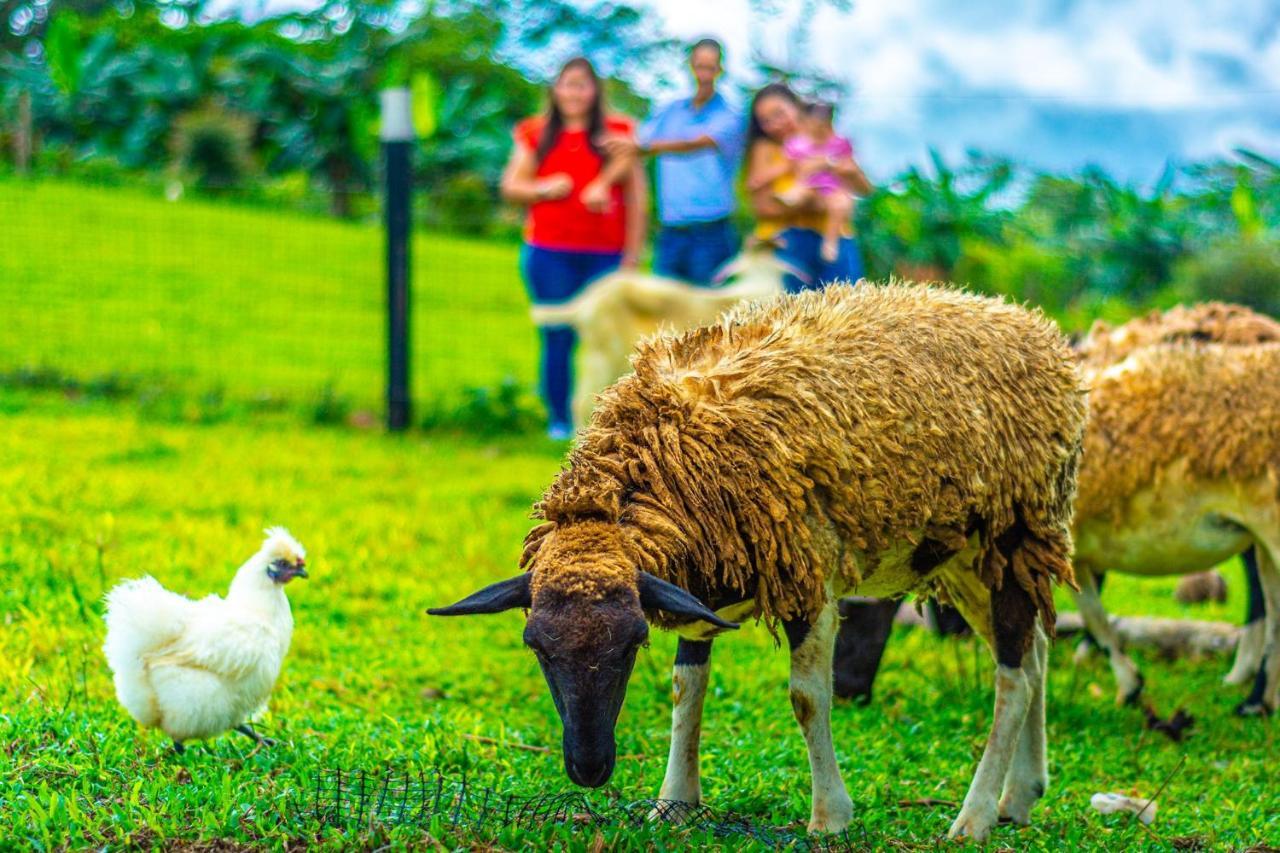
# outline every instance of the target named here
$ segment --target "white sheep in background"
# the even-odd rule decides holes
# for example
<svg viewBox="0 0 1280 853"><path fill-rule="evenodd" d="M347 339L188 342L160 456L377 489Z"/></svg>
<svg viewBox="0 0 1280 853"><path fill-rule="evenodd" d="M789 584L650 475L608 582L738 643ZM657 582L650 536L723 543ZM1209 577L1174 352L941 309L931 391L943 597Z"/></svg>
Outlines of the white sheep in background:
<svg viewBox="0 0 1280 853"><path fill-rule="evenodd" d="M610 779L616 758L614 730L638 649L648 637L646 617L681 634L675 663L671 748L661 798L700 802L698 746L713 634L751 616L785 632L791 652L790 700L808 747L812 784L811 831L841 831L853 816L832 743L830 713L837 596L849 593L887 597L914 591L939 594L954 602L993 650L997 664L994 719L986 747L951 835L985 839L1001 815L1024 825L1047 784L1044 689L1054 581L1071 582L1069 524L1085 416L1084 392L1066 340L1044 316L996 300L926 286L841 286L732 310L715 325L642 342L631 373L606 391L564 470L537 506L545 522L528 533L523 561L530 571L482 590L434 615L461 615L528 609L524 638L541 665L563 724L565 771L578 784L595 787Z"/></svg>
<svg viewBox="0 0 1280 853"><path fill-rule="evenodd" d="M124 581L107 593L105 620L108 629L103 649L112 672L118 700L138 723L147 728L160 728L173 740L175 751L182 752L185 741L213 737L233 729L260 742L266 741L247 724L252 717L264 710L290 644L294 622L283 587L295 577L307 578L304 549L284 528L271 528L261 549L237 571L225 599L213 595L194 601L166 590L152 577Z"/></svg>
<svg viewBox="0 0 1280 853"><path fill-rule="evenodd" d="M588 422L596 395L631 369L629 359L637 343L661 329L678 331L711 322L723 312L743 301L766 299L783 294L783 273L805 277L775 257L775 246L766 243L750 246L716 273L716 287L697 286L681 280L629 270L619 270L600 277L570 301L560 305L534 305L530 313L538 326L571 326L579 337L579 358L573 403L574 422L580 427Z"/></svg>

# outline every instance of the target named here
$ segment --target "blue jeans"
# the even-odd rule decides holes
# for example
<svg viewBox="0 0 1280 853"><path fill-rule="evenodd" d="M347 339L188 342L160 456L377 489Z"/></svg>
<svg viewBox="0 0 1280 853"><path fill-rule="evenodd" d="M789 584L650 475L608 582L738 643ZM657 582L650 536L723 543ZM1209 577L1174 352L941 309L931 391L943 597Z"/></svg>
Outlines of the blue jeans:
<svg viewBox="0 0 1280 853"><path fill-rule="evenodd" d="M558 250L526 245L522 253L521 266L531 299L536 304L558 304L568 301L582 291L590 281L619 267L622 253ZM542 347L540 371L540 392L548 411L550 426L568 429L573 426L570 403L573 385L573 357L577 341L576 332L569 326L539 326Z"/></svg>
<svg viewBox="0 0 1280 853"><path fill-rule="evenodd" d="M851 237L840 238L837 259L831 263L821 259L822 236L817 231L801 228L788 228L780 236L782 244L777 253L778 258L805 274L809 280L803 280L789 273L784 275L783 283L787 292L794 293L809 289L821 289L831 283L838 281L855 282L864 275L862 259L855 239Z"/></svg>
<svg viewBox="0 0 1280 853"><path fill-rule="evenodd" d="M716 270L738 252L739 238L735 228L727 218L710 222L683 226L663 226L657 234L654 261L654 272L659 275L678 278L700 286L709 285Z"/></svg>

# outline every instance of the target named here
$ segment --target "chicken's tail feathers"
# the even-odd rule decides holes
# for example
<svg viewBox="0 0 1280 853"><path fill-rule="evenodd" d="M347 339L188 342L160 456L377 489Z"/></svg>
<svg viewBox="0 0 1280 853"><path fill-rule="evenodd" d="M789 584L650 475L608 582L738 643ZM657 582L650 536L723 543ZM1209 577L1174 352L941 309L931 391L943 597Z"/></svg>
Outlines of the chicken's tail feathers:
<svg viewBox="0 0 1280 853"><path fill-rule="evenodd" d="M105 598L106 608L104 616L107 632L103 650L113 671L117 672L135 667L141 667L141 655L173 642L182 632L194 602L163 588L155 579L150 576L122 582L109 591Z"/></svg>

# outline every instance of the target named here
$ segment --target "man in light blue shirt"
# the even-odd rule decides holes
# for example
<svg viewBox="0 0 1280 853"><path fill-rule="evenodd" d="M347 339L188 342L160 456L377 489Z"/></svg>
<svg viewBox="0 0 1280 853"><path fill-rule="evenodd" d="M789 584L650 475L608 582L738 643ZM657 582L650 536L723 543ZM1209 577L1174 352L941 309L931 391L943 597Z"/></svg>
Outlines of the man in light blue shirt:
<svg viewBox="0 0 1280 853"><path fill-rule="evenodd" d="M722 72L723 47L713 39L702 39L691 48L688 59L697 86L693 96L664 105L643 124L635 141L618 138L606 139L604 146L611 157L656 156L657 209L661 226L656 239L654 269L659 275L674 276L702 286L710 283L715 270L738 251L739 239L731 219L736 207L735 180L744 144L745 128L742 116L732 109L716 90L716 82Z"/></svg>

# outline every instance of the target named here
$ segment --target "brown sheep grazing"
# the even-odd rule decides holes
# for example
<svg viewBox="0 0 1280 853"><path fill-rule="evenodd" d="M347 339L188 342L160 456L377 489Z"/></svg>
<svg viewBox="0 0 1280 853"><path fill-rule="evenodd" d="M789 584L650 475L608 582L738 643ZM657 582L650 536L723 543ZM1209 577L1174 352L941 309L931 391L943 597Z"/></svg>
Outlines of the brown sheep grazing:
<svg viewBox="0 0 1280 853"><path fill-rule="evenodd" d="M1143 347L1160 344L1192 346L1206 342L1245 347L1280 341L1280 323L1241 306L1218 303L1206 303L1188 307L1178 306L1164 313L1154 312L1115 328L1097 321L1088 335L1078 344L1076 350L1086 370L1097 372L1121 361ZM882 615L888 606L849 603L846 607L848 617L841 627L841 654L837 659L836 684L840 695L868 701L872 684L891 625ZM1263 597L1256 567L1255 549L1250 546L1243 551L1249 583L1249 611L1238 647L1236 663L1225 680L1230 684L1241 684L1254 679L1260 668L1263 644L1264 614ZM1106 553L1085 555L1092 562L1093 589L1086 585L1082 593L1092 609L1102 607L1096 601L1104 570L1108 569ZM1113 530L1109 542L1122 552L1131 552L1152 543L1147 536L1121 542ZM1120 698L1136 702L1138 679L1125 679ZM1085 493L1075 515L1077 524L1094 514ZM1090 477L1103 477L1101 458L1088 468ZM1155 567L1161 555L1152 553L1149 574L1164 574ZM1115 452L1106 455L1107 464L1123 464L1122 456ZM1092 644L1083 641L1076 657L1084 657ZM1155 437L1138 435L1133 437L1135 446ZM1164 393L1164 388L1152 386L1151 393L1156 396ZM1201 381L1195 376L1187 376L1187 381ZM858 637L846 641L845 633Z"/></svg>
<svg viewBox="0 0 1280 853"><path fill-rule="evenodd" d="M1240 305L1210 302L1187 306L1179 305L1163 313L1154 311L1114 328L1101 321L1096 322L1078 348L1084 364L1091 369L1100 369L1119 362L1141 347L1156 344L1188 343L1214 343L1233 346L1242 346L1280 342L1280 322ZM1255 678L1259 670L1264 642L1264 607L1256 549L1251 545L1242 552L1248 586L1246 624L1238 643L1235 663L1223 682L1233 685L1243 684ZM1077 653L1077 659L1087 656L1091 642L1082 642ZM1100 591L1102 577L1100 573L1097 578Z"/></svg>
<svg viewBox="0 0 1280 853"><path fill-rule="evenodd" d="M1085 414L1084 392L1066 340L1044 316L1005 303L952 290L890 283L886 286L841 286L732 310L714 326L649 339L636 352L633 373L607 389L564 470L536 506L544 521L527 535L522 565L529 571L432 613L448 616L528 608L524 640L538 658L564 725L563 750L567 773L578 785L600 786L610 778L615 760L614 728L637 651L648 635L647 619L681 634L675 661L672 745L661 798L699 803L698 745L712 636L750 616L784 632L791 651L790 700L808 746L813 790L810 830L837 831L849 824L853 807L840 776L829 728L837 598L847 593L885 597L928 591L955 603L993 650L997 662L995 712L988 741L951 835L984 839L1001 816L1023 824L1046 786L1044 684L1054 582L1072 583L1069 527Z"/></svg>
<svg viewBox="0 0 1280 853"><path fill-rule="evenodd" d="M1265 713L1280 707L1280 452L1280 343L1243 346L1171 344L1142 347L1120 363L1085 373L1090 385L1090 414L1075 522L1075 565L1080 583L1077 603L1087 627L1111 661L1121 702L1136 700L1143 681L1133 661L1123 651L1099 600L1095 577L1101 570L1143 575L1185 574L1206 569L1252 545L1256 547L1266 613L1262 654L1252 694L1236 709L1243 714Z"/></svg>

